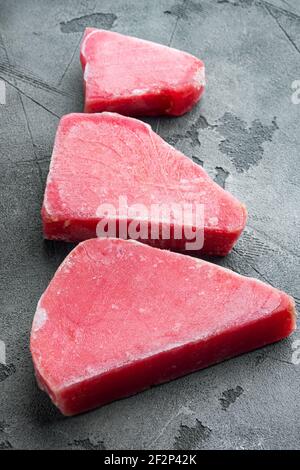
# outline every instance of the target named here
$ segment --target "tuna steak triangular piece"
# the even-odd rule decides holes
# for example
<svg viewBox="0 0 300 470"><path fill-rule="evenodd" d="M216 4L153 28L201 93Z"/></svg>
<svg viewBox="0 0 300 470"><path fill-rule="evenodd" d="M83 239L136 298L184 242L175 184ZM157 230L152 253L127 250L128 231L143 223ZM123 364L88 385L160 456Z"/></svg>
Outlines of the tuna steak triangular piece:
<svg viewBox="0 0 300 470"><path fill-rule="evenodd" d="M69 241L80 241L102 235L97 230L100 222L108 222L111 227L115 221L116 230L107 234L114 237L139 239L155 246L177 250L191 250L214 255L226 255L237 240L245 225L246 219L246 208L229 193L214 183L203 169L167 143L151 130L150 126L138 120L111 113L100 114L71 114L62 118L57 132L45 194L42 212L45 238ZM197 235L204 232L204 245L199 243L189 244L194 230ZM130 230L134 223L144 225L140 236L134 236ZM122 205L128 209L128 229L126 234L120 225L125 221ZM135 210L137 205L146 209L147 214ZM164 215L164 209L170 208L170 218ZM155 214L155 209L158 205L162 215ZM203 217L198 218L197 214L202 207ZM191 218L186 217L187 212L191 213ZM148 227L145 233L145 223Z"/></svg>
<svg viewBox="0 0 300 470"><path fill-rule="evenodd" d="M71 415L79 413L119 398L131 395L155 384L164 382L286 337L295 329L296 320L293 299L286 294L257 280L238 275L233 272L202 260L147 246L138 242L115 239L92 239L79 244L63 262L39 302L33 323L31 335L31 350L39 386L49 394L52 400L64 414Z"/></svg>
<svg viewBox="0 0 300 470"><path fill-rule="evenodd" d="M203 94L205 82L203 62L188 53L151 42L103 30L88 28L85 32L81 46L81 61L84 73L85 105L85 112L112 111L127 115L180 115L190 110Z"/></svg>

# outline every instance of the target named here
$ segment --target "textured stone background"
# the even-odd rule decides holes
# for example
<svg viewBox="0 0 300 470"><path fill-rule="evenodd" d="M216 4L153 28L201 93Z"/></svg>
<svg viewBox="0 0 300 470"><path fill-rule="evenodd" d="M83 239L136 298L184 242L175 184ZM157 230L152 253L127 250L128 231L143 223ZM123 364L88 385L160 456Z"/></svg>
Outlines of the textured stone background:
<svg viewBox="0 0 300 470"><path fill-rule="evenodd" d="M158 0L107 0L68 1L0 0L0 78L6 82L7 105L0 105L0 264L0 339L7 344L7 366L0 365L0 448L146 449L241 449L300 448L300 366L292 363L293 343L300 335L296 332L293 338L188 376L81 416L64 419L36 386L28 346L30 328L37 301L58 266L71 248L64 243L44 243L41 232L40 209L53 141L59 117L69 112L82 110L82 76L79 61L79 44L85 25L105 28L174 46L200 56L206 63L208 80L207 93L199 106L182 118L150 120L154 129L205 168L216 181L246 203L249 210L248 226L239 243L228 257L218 262L243 274L257 277L292 294L299 306L299 127L300 105L291 104L292 82L300 77L300 2L296 0Z"/></svg>

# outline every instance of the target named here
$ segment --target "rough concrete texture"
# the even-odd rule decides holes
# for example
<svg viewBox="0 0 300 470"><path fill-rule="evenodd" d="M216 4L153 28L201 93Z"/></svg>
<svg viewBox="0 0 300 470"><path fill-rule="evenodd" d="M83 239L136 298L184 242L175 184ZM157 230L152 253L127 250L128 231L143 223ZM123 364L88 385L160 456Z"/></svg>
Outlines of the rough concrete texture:
<svg viewBox="0 0 300 470"><path fill-rule="evenodd" d="M300 303L299 278L299 127L300 105L292 104L292 82L299 78L300 28L300 5L298 0L138 0L33 1L0 0L0 78L6 82L7 105L0 105L0 206L1 210L0 243L0 339L7 344L7 366L0 365L0 448L121 449L283 449L300 448L300 365L295 365L295 341L300 339L298 332L290 339L199 372L71 419L63 418L36 385L28 345L32 319L38 299L60 263L72 247L68 244L44 242L41 235L40 208L58 118L65 113L82 110L82 76L79 60L79 43L85 26L101 27L174 46L199 56L206 64L208 81L207 92L200 105L182 118L148 120L158 133L203 166L216 181L246 203L249 210L248 226L239 243L227 258L214 261L246 275L254 276L288 292Z"/></svg>

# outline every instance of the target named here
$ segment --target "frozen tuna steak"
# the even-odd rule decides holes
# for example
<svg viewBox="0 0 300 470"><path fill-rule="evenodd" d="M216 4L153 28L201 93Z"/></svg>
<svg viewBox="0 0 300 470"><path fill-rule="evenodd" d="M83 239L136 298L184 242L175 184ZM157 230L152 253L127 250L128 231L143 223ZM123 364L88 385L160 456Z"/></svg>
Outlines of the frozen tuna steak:
<svg viewBox="0 0 300 470"><path fill-rule="evenodd" d="M85 112L112 111L127 115L181 115L190 110L203 94L205 82L203 62L190 54L168 47L151 42L103 30L88 28L85 32L81 46L81 59L84 75L85 103Z"/></svg>
<svg viewBox="0 0 300 470"><path fill-rule="evenodd" d="M138 120L111 113L99 114L71 114L62 118L57 132L42 210L42 215L45 238L69 241L80 241L105 235L106 227L100 228L105 221L109 236L140 240L158 247L183 251L187 249L213 255L226 255L239 237L246 223L246 211L244 206L229 193L214 183L203 169L164 141L152 131L150 126ZM127 228L123 229L127 219ZM194 237L194 243L189 242Z"/></svg>
<svg viewBox="0 0 300 470"><path fill-rule="evenodd" d="M147 246L138 242L115 239L92 239L79 244L61 265L39 302L33 323L31 337L31 348L37 379L41 388L45 390L62 413L71 416L122 397L128 396L154 385L164 382L286 337L295 329L296 320L293 299L284 293L255 279L247 278L213 264L194 258Z"/></svg>

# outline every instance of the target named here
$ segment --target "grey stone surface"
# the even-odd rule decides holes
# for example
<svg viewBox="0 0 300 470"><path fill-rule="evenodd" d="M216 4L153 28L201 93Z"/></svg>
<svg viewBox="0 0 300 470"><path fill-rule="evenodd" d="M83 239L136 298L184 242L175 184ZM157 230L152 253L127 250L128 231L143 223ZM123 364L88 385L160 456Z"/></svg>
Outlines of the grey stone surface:
<svg viewBox="0 0 300 470"><path fill-rule="evenodd" d="M0 105L0 338L7 346L7 366L0 365L0 448L145 449L285 449L300 449L300 366L293 363L294 341L300 338L298 331L290 339L163 385L80 416L69 419L62 417L36 385L28 345L31 324L37 301L58 266L72 247L66 244L44 242L41 233L40 208L58 118L68 112L82 110L82 78L78 52L83 29L87 25L106 28L171 45L195 54L205 61L207 70L207 92L200 105L182 118L148 120L161 135L203 166L216 181L246 203L249 210L249 221L243 237L229 256L215 261L238 272L264 280L294 296L298 306L300 302L299 279L299 127L300 105L292 104L292 81L299 79L300 27L300 2L296 0L152 0L104 0L68 1L0 0L0 79L6 82L7 105Z"/></svg>

